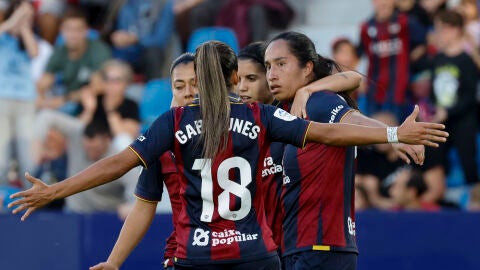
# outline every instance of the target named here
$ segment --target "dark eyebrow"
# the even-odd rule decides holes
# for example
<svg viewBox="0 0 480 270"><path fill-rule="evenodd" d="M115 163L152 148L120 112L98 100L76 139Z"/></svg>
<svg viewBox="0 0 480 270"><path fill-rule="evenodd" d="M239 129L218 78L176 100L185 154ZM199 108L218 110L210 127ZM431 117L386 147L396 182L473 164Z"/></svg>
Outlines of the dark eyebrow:
<svg viewBox="0 0 480 270"><path fill-rule="evenodd" d="M287 59L287 57L278 57L273 59L272 58L272 62L278 62L278 61ZM265 64L269 63L269 61L265 61Z"/></svg>

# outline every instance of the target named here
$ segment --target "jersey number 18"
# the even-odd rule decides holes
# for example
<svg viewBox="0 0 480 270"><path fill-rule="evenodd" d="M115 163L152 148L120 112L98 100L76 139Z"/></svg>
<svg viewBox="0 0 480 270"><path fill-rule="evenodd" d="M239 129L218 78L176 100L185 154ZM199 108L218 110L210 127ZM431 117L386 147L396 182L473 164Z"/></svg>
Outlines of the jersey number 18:
<svg viewBox="0 0 480 270"><path fill-rule="evenodd" d="M223 190L218 196L218 212L219 216L225 219L234 221L244 218L250 212L252 200L250 191L247 189L247 185L252 182L251 167L248 161L241 157L231 157L221 162L217 171L217 176L218 184ZM202 212L200 220L204 222L211 222L212 220L214 210L213 187L211 164L211 159L196 159L193 165L192 170L201 170L202 183L201 187L202 207ZM233 194L241 199L241 204L239 209L234 211L230 210L230 194ZM229 179L229 171L234 168L238 168L240 173L240 184Z"/></svg>

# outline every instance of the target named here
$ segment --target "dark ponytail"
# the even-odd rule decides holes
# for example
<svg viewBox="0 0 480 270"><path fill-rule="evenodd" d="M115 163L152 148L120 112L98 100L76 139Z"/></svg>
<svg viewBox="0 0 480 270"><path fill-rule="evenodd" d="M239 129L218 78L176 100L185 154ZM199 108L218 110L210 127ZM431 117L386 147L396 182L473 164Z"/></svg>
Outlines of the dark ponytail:
<svg viewBox="0 0 480 270"><path fill-rule="evenodd" d="M217 153L225 150L227 145L229 136L230 114L229 92L233 86L230 80L232 75L238 68L236 55L232 49L227 45L221 42L215 41L210 41L199 46L196 50L194 63L198 84L200 107L202 122L202 129L201 138L203 142L203 158L213 159Z"/></svg>

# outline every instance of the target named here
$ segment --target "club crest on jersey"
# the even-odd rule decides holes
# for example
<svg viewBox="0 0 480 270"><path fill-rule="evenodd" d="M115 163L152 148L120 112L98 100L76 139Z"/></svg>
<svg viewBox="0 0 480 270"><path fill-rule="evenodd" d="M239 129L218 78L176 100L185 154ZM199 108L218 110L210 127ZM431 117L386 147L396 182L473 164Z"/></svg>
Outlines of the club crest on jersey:
<svg viewBox="0 0 480 270"><path fill-rule="evenodd" d="M137 138L138 141L142 142L147 138L145 136L141 135Z"/></svg>
<svg viewBox="0 0 480 270"><path fill-rule="evenodd" d="M297 117L290 114L284 110L279 108L274 112L274 116L282 120L287 121L292 121L296 119Z"/></svg>

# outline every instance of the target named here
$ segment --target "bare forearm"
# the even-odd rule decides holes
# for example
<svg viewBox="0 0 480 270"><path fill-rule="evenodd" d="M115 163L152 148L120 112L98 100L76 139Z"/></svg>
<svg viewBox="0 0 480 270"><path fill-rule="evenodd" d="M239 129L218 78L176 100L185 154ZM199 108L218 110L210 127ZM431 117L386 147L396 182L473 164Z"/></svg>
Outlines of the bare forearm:
<svg viewBox="0 0 480 270"><path fill-rule="evenodd" d="M38 45L33 32L32 31L32 30L27 27L25 27L21 29L21 37L25 45L26 51L27 51L29 56L33 58L37 56L38 54Z"/></svg>
<svg viewBox="0 0 480 270"><path fill-rule="evenodd" d="M349 124L323 124L312 122L309 127L306 140L309 142L315 142L329 145L338 146L361 145L383 143L387 143L387 137L386 128L371 127Z"/></svg>
<svg viewBox="0 0 480 270"><path fill-rule="evenodd" d="M352 124L371 127L387 127L387 125L386 124L375 119L370 118L364 115L357 111L351 111L351 112L344 116L341 121L343 123Z"/></svg>
<svg viewBox="0 0 480 270"><path fill-rule="evenodd" d="M128 216L123 226L119 236L112 251L109 256L108 261L114 264L115 266L120 267L133 250L138 244L144 236L150 226L155 214L157 203L146 202L138 200L135 203L134 207Z"/></svg>
<svg viewBox="0 0 480 270"><path fill-rule="evenodd" d="M140 164L140 160L138 158L131 150L127 148L118 154L101 160L95 163L79 173L69 178L54 185L54 194L55 199L63 198L80 192L115 180L126 173L131 169Z"/></svg>
<svg viewBox="0 0 480 270"><path fill-rule="evenodd" d="M53 86L55 79L54 75L50 73L44 73L37 84L37 92L42 96Z"/></svg>
<svg viewBox="0 0 480 270"><path fill-rule="evenodd" d="M352 71L345 71L328 76L321 79L313 82L306 86L309 90L310 94L311 93L326 89L335 92L340 92L353 90L359 88L360 84L362 78L360 74L356 72Z"/></svg>

